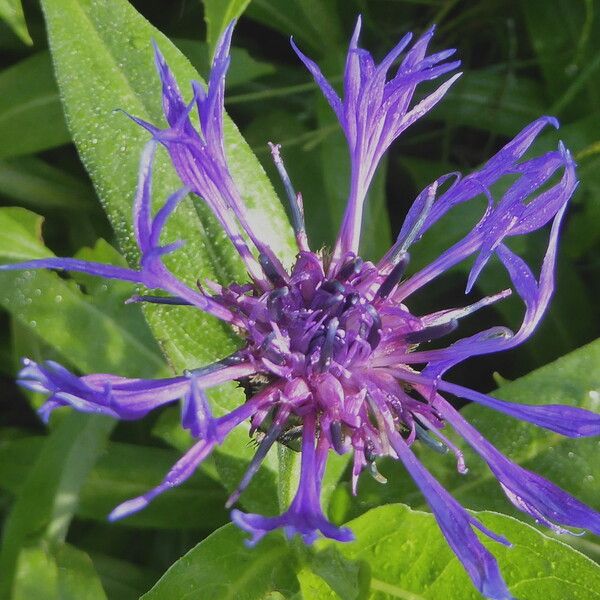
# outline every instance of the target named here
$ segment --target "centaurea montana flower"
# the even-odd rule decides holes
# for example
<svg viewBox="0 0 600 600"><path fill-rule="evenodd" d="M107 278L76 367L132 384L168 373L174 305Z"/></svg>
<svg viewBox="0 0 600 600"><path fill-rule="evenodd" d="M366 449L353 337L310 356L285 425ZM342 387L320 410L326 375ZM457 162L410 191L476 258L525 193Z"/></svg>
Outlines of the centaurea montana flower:
<svg viewBox="0 0 600 600"><path fill-rule="evenodd" d="M276 145L271 150L288 192L298 252L295 264L288 271L254 228L228 168L223 141L223 96L233 22L218 44L207 88L194 83L192 104L186 104L158 47L155 56L162 87L166 129L135 119L153 135L143 152L134 209L134 230L141 253L140 269L130 269L66 258L41 259L2 267L8 269L63 269L129 281L166 292L169 296L136 296L136 300L184 305L199 309L235 327L244 337L243 348L211 365L165 380L140 380L100 374L78 377L54 362L39 364L26 360L18 382L49 397L39 412L46 420L53 409L67 405L84 412L103 413L119 419L139 419L158 407L182 400L182 425L197 440L156 488L117 507L109 517L116 520L143 508L158 494L185 481L235 426L249 419L252 433L263 430L256 454L228 505L235 503L271 447L293 429L301 438L301 473L297 493L287 511L275 518L233 510L232 520L251 535L250 545L280 527L290 536L298 534L309 544L320 534L342 542L354 539L351 530L329 523L319 501L328 452L352 453L352 489L365 468L379 479L375 459L387 455L403 463L426 498L445 536L477 587L487 598L511 598L493 555L479 542L475 528L504 545L508 541L487 529L451 497L418 460L410 447L418 440L454 451L459 471L466 471L462 454L442 432L449 423L488 464L512 504L559 533L566 527L585 528L600 535L600 515L545 479L510 461L482 437L444 397L444 393L480 404L569 437L599 435L600 416L572 406L512 404L442 380L447 370L469 357L513 348L528 338L542 318L552 294L559 229L567 204L577 185L574 161L563 145L536 158L522 158L542 129L559 124L544 116L526 127L483 166L465 178L456 173L442 176L419 193L392 248L376 263L362 261L358 254L364 198L379 161L393 140L439 101L460 74L453 75L416 104L412 101L417 86L456 70L459 62L446 62L454 50L427 55L432 28L410 46L410 33L377 66L368 52L358 47L360 19L350 43L345 69L343 100L331 87L316 64L294 47L337 115L349 144L351 163L350 197L332 255L311 252L306 234L301 197L292 189ZM181 244L160 245L161 231L170 214L190 190L210 206L247 268L250 281L226 286L212 282L193 290L173 276L161 259ZM428 345L455 330L461 319L511 294L506 289L466 306L419 316L408 310L407 299L453 266L476 254L467 282L468 293L491 256L499 257L526 309L518 332L496 326L441 348ZM409 248L453 207L483 195L489 201L482 218L466 236L413 276L404 277ZM158 144L165 146L185 188L171 196L153 216L151 212L151 168ZM204 390L229 381L243 381L258 375L264 383L247 401L225 416L213 417ZM535 231L551 222L548 244L537 279L528 265L505 245L505 239ZM506 175L513 181L496 203L489 187ZM194 106L199 113L199 130L194 127L189 115ZM399 65L390 79L387 73L398 60Z"/></svg>

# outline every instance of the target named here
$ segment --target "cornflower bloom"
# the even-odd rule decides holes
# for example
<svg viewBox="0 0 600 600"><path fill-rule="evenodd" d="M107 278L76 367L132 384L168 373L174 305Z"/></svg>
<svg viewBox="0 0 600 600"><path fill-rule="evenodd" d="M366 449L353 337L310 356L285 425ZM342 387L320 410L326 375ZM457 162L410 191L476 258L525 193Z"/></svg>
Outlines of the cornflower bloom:
<svg viewBox="0 0 600 600"><path fill-rule="evenodd" d="M321 508L320 495L328 453L351 454L353 490L364 468L380 480L375 459L386 455L401 461L422 491L447 541L482 594L495 599L511 598L494 557L478 539L476 529L504 545L509 541L487 529L453 499L417 459L411 447L416 442L455 453L459 472L466 471L461 451L442 433L447 423L487 462L511 503L537 521L562 534L565 526L600 532L600 515L550 482L509 460L484 439L443 396L449 393L572 438L600 434L600 416L572 406L512 404L443 380L446 371L469 357L510 349L527 339L539 323L552 296L559 229L567 204L577 185L574 160L564 146L532 158L523 158L542 128L559 125L552 117L543 117L530 124L479 169L464 178L456 173L442 176L419 193L392 248L376 263L364 261L358 255L363 207L367 190L381 157L396 138L437 103L461 73L452 75L417 103L412 100L417 86L455 71L460 62L447 62L454 50L426 54L433 28L411 45L410 33L377 65L367 51L358 47L359 19L347 55L341 99L314 63L293 45L336 114L347 138L351 162L351 182L348 203L332 254L311 252L306 234L301 196L294 191L275 145L270 148L288 193L298 252L295 263L288 271L253 226L227 166L223 138L223 97L233 22L218 44L207 88L193 83L193 102L186 104L160 51L155 49L167 126L165 130L135 118L153 136L143 151L133 212L135 233L142 256L138 270L64 258L50 258L9 265L5 269L61 269L124 280L166 292L168 296L136 296L135 300L191 306L234 326L244 339L243 348L211 365L164 380L143 380L96 373L79 377L52 361L40 365L26 359L18 383L49 396L39 413L46 419L55 408L64 406L123 419L139 419L158 407L182 400L182 425L197 440L156 488L115 508L109 519L120 519L145 507L158 494L185 481L234 427L249 419L251 433L259 433L257 452L227 506L234 504L274 444L297 434L301 445L301 473L297 492L287 511L276 517L232 511L232 520L251 535L251 546L278 527L310 544L320 534L341 542L354 539L351 530L330 523ZM190 190L210 206L247 268L249 281L226 286L213 282L194 290L175 278L162 262L163 256L176 250L182 242L161 245L161 231L169 216ZM461 319L511 294L507 289L468 305L418 316L409 309L409 297L458 263L475 255L467 283L468 293L491 256L498 256L526 309L518 332L495 326L441 348L436 342L456 329ZM482 196L489 202L479 222L461 239L426 267L405 278L410 248L453 207ZM151 169L157 145L165 146L185 187L167 199L155 215L151 214ZM214 418L204 390L229 381L243 382L259 376L263 384L247 401L224 416ZM548 246L537 278L526 263L505 245L505 239L532 232L551 223ZM495 202L489 187L507 175L512 182ZM197 130L189 116L194 107L200 116Z"/></svg>

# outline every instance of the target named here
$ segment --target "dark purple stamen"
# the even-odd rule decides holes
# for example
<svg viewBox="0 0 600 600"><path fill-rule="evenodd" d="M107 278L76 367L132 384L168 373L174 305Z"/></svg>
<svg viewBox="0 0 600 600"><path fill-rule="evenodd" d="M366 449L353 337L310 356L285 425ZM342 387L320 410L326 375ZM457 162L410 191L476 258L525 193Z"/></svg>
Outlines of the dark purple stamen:
<svg viewBox="0 0 600 600"><path fill-rule="evenodd" d="M438 440L433 437L427 430L424 426L422 426L415 418L415 427L417 438L423 442L427 446L433 450L441 454L446 454L449 450L447 446Z"/></svg>
<svg viewBox="0 0 600 600"><path fill-rule="evenodd" d="M392 291L401 280L405 272L407 266L409 262L409 258L408 254L403 254L397 263L381 284L376 294L376 298L386 299Z"/></svg>
<svg viewBox="0 0 600 600"><path fill-rule="evenodd" d="M283 315L283 310L281 300L286 297L289 293L289 288L285 287L281 287L274 290L268 295L267 300L267 309L270 317L273 321L277 321L281 319Z"/></svg>
<svg viewBox="0 0 600 600"><path fill-rule="evenodd" d="M201 367L184 371L184 375L189 377L192 376L199 377L214 373L222 369L242 363L245 359L240 353L235 353L208 365Z"/></svg>
<svg viewBox="0 0 600 600"><path fill-rule="evenodd" d="M345 264L340 270L337 276L339 280L347 280L353 276L359 274L363 266L364 262L360 257L356 257L350 261Z"/></svg>
<svg viewBox="0 0 600 600"><path fill-rule="evenodd" d="M278 287L280 287L285 283L283 279L276 269L269 257L262 253L260 253L258 259L259 257L259 262L264 272L267 277L272 283Z"/></svg>
<svg viewBox="0 0 600 600"><path fill-rule="evenodd" d="M334 450L340 455L344 454L346 450L346 447L344 443L344 434L342 428L342 424L339 420L335 420L331 422L330 429L330 435Z"/></svg>
<svg viewBox="0 0 600 600"><path fill-rule="evenodd" d="M269 450L276 441L282 432L289 416L289 411L282 409L274 420L268 431L260 443L247 469L238 486L228 499L225 505L228 510L235 503L251 481L253 477L259 469Z"/></svg>
<svg viewBox="0 0 600 600"><path fill-rule="evenodd" d="M143 295L135 295L126 300L126 304L132 303L136 303L141 302L159 304L179 306L190 306L193 304L188 301L178 297L163 296Z"/></svg>
<svg viewBox="0 0 600 600"><path fill-rule="evenodd" d="M330 320L330 321L327 327L327 331L321 349L319 363L320 370L325 370L325 368L329 366L333 354L335 337L339 326L339 320L335 317Z"/></svg>
<svg viewBox="0 0 600 600"><path fill-rule="evenodd" d="M294 188L280 156L280 146L275 144L269 143L274 163L284 186L291 210L291 218L293 229L297 235L305 232L305 225L303 212L301 204L301 198Z"/></svg>

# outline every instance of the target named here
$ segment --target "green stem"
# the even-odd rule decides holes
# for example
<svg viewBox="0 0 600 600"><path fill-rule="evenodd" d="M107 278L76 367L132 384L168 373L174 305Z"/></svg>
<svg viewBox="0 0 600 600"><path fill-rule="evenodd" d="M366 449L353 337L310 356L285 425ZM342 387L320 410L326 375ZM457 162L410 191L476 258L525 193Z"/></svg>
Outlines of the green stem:
<svg viewBox="0 0 600 600"><path fill-rule="evenodd" d="M287 509L293 498L298 485L300 469L300 462L301 454L288 448L282 444L278 444L277 448L278 454L278 499L280 510L283 511Z"/></svg>

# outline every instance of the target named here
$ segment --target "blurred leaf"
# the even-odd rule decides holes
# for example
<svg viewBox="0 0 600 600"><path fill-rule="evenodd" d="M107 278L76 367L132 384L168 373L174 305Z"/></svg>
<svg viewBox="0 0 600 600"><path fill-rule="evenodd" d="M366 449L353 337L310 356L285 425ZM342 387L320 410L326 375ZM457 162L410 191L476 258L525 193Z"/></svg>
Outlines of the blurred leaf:
<svg viewBox="0 0 600 600"><path fill-rule="evenodd" d="M307 567L298 573L298 578L303 592L307 598L328 598L348 600L362 600L369 597L370 583L370 566L364 561L354 561L346 559L340 552L337 545L327 544L325 549L311 554ZM315 591L311 596L311 590Z"/></svg>
<svg viewBox="0 0 600 600"><path fill-rule="evenodd" d="M210 476L220 478L229 491L235 490L247 467L247 462L254 453L253 441L249 436L247 431L239 427L237 436L230 435L213 455L201 465L200 469ZM279 462L276 451L272 451L267 456L260 469L254 476L250 484L240 498L241 505L250 511L262 511L273 514L278 509L277 498L277 487L276 474ZM174 407L163 411L153 429L153 434L183 452L189 449L194 441L189 432L180 426L180 411ZM219 404L213 397L213 409L219 414L225 412L226 408Z"/></svg>
<svg viewBox="0 0 600 600"><path fill-rule="evenodd" d="M105 523L109 512L123 501L142 494L159 483L180 456L176 451L139 445L111 442L94 467L81 491L77 514L78 518L98 520ZM202 473L197 473L186 483L159 497L145 510L116 524L131 527L185 529L204 529L224 524L227 520L227 514L224 508L227 493L220 485ZM44 437L38 436L0 442L0 486L17 495L22 488L25 474L38 457L43 447Z"/></svg>
<svg viewBox="0 0 600 600"><path fill-rule="evenodd" d="M321 600L339 600L340 597L335 592L322 578L308 568L303 568L298 571L297 576L300 587L302 598L318 598ZM347 596L349 599L355 596Z"/></svg>
<svg viewBox="0 0 600 600"><path fill-rule="evenodd" d="M452 125L468 126L512 137L528 123L539 117L544 111L543 95L539 85L534 80L516 76L510 72L501 73L495 70L470 70L464 74L437 106L432 114L434 119L441 119Z"/></svg>
<svg viewBox="0 0 600 600"><path fill-rule="evenodd" d="M211 57L214 53L218 40L225 29L233 19L238 19L242 14L250 2L250 0L202 0L204 7L204 18L207 28L207 41L209 48L209 53Z"/></svg>
<svg viewBox="0 0 600 600"><path fill-rule="evenodd" d="M249 52L243 48L231 47L231 64L226 75L226 88L230 90L255 80L266 75L270 75L276 73L276 68L273 64L253 58ZM203 75L209 73L210 67L209 49L207 44L200 41L184 39L174 39L174 43L188 59L196 70Z"/></svg>
<svg viewBox="0 0 600 600"><path fill-rule="evenodd" d="M0 146L0 158L13 157L36 152L69 143L70 136L65 124L58 92L52 70L50 55L46 51L35 54L0 73L0 138L3 142Z"/></svg>
<svg viewBox="0 0 600 600"><path fill-rule="evenodd" d="M91 556L94 566L101 580L102 584L107 596L111 600L138 600L141 595L152 586L156 579L153 574L135 564L108 556L92 553Z"/></svg>
<svg viewBox="0 0 600 600"><path fill-rule="evenodd" d="M48 437L38 458L29 472L26 480L4 524L0 554L0 568L3 574L0 584L0 598L7 598L13 585L14 572L20 551L27 545L43 540L53 546L64 541L69 524L77 507L79 492L88 474L101 451L114 425L114 421L101 416L93 416L71 412L65 417Z"/></svg>
<svg viewBox="0 0 600 600"><path fill-rule="evenodd" d="M74 547L64 544L53 554L41 548L27 548L20 553L14 591L13 600L106 600L106 595L96 572L88 555Z"/></svg>
<svg viewBox="0 0 600 600"><path fill-rule="evenodd" d="M371 574L369 598L403 598L411 600L449 598L453 600L475 600L481 597L474 588L464 569L445 541L433 516L429 514L411 510L404 505L389 505L372 510L349 523L357 538L355 542L335 545L341 555L352 561L360 561L369 565ZM600 568L584 556L563 543L546 537L533 528L507 516L489 512L475 513L485 526L507 537L514 546L508 548L482 537L484 543L497 558L503 575L512 593L522 600L563 600L567 598L600 598ZM320 541L317 547L333 547L330 541Z"/></svg>
<svg viewBox="0 0 600 600"><path fill-rule="evenodd" d="M536 53L549 96L554 105L563 109L575 99L580 113L597 109L600 99L600 88L597 74L599 50L597 42L600 31L600 15L594 0L582 0L578 2L559 0L553 3L552 10L547 10L547 5L541 0L529 0L521 5L531 43ZM583 82L578 78L593 61L596 74L591 71Z"/></svg>
<svg viewBox="0 0 600 600"><path fill-rule="evenodd" d="M124 0L84 2L80 0L44 0L43 6L47 21L51 47L68 120L80 153L103 202L118 238L130 262L135 262L137 253L131 233L131 200L136 181L138 157L147 134L112 110L119 106L131 113L153 122L162 123L160 88L153 64L150 40L154 37L183 86L199 76L172 43L148 23ZM171 219L167 229L168 237L186 240L186 245L168 263L175 274L193 286L198 278L209 277L223 282L246 279L245 272L230 243L204 204L184 204ZM146 314L154 333L175 371L195 367L230 353L238 342L229 328L213 319L187 307L176 308L148 307ZM265 240L288 263L295 253L291 231L283 210L259 164L231 121L226 118L225 127L226 147L233 175L249 208L251 222L257 226ZM181 185L163 155L155 165L155 187L161 200ZM244 394L232 384L210 393L216 413L220 414L244 402ZM224 446L224 452L244 461L250 458L245 435L241 427L231 434ZM232 488L236 484L223 472L226 484ZM71 77L78 72L88 73L85 79Z"/></svg>
<svg viewBox="0 0 600 600"><path fill-rule="evenodd" d="M309 45L311 51L316 52L322 56L328 53L335 53L342 43L343 36L334 0L253 0L247 11L247 16L260 22L270 28L278 30L286 37L293 36L296 40Z"/></svg>
<svg viewBox="0 0 600 600"><path fill-rule="evenodd" d="M92 209L95 196L92 188L87 183L36 158L28 156L9 160L0 161L0 193L6 197L38 210L55 209L70 211L88 211Z"/></svg>
<svg viewBox="0 0 600 600"><path fill-rule="evenodd" d="M243 543L246 534L230 524L216 531L175 563L171 567L150 591L143 596L142 600L162 600L166 598L183 598L190 595L201 593L203 600L246 600L268 598L269 592L278 592L288 599L297 589L297 582L295 578L295 559L289 544L285 543L282 538L276 535L270 536L253 549L246 548Z"/></svg>
<svg viewBox="0 0 600 600"><path fill-rule="evenodd" d="M25 44L30 45L34 44L28 30L23 11L21 0L0 0L0 19L4 21Z"/></svg>

